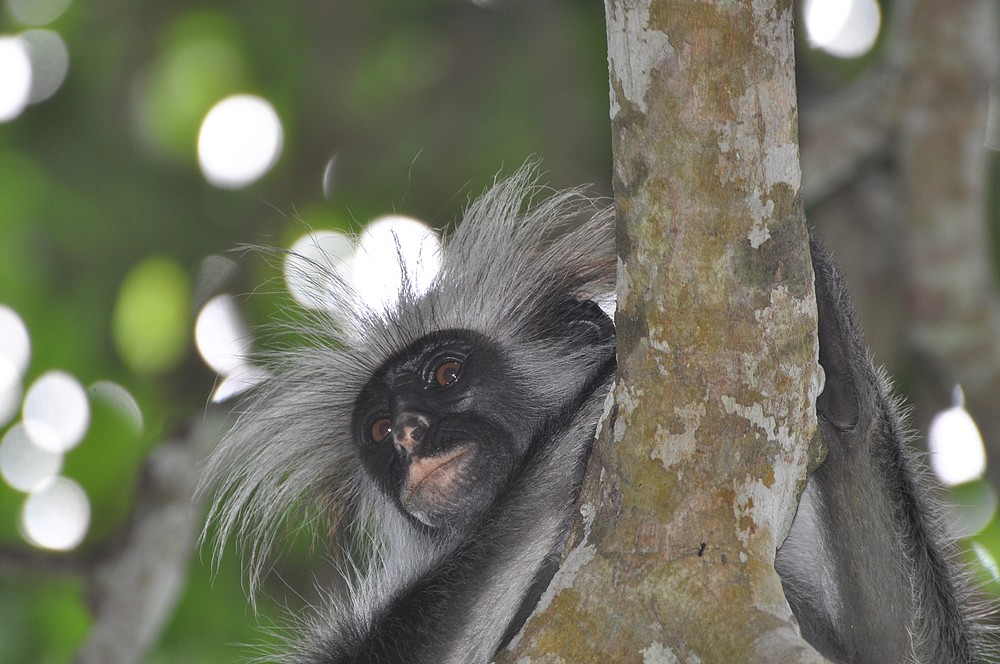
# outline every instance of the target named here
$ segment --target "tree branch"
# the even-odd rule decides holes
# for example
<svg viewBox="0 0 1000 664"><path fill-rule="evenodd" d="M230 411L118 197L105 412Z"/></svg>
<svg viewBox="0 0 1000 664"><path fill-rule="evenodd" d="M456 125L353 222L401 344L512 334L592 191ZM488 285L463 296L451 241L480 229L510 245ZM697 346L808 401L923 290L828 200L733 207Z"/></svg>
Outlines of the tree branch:
<svg viewBox="0 0 1000 664"><path fill-rule="evenodd" d="M165 622L170 616L186 577L187 566L194 548L198 514L193 499L196 471L193 452L190 445L175 442L161 445L146 459L136 505L127 539L113 553L97 561L88 579L91 603L94 608L95 619L90 632L75 661L79 664L123 664L140 661L151 646L155 644Z"/></svg>

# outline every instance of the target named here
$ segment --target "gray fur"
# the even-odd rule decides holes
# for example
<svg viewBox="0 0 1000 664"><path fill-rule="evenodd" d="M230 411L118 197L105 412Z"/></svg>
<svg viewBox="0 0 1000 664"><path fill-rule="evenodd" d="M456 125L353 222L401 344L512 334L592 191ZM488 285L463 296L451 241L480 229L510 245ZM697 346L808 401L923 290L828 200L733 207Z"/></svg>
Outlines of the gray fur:
<svg viewBox="0 0 1000 664"><path fill-rule="evenodd" d="M820 360L827 381L817 403L820 431L828 449L826 460L811 477L791 530L775 561L787 596L805 635L827 658L837 662L964 663L995 661L985 614L976 608L968 580L953 560L953 548L939 508L928 487L932 485L908 444L904 414L884 372L873 365L842 277L832 257L814 242L812 252L819 317Z"/></svg>
<svg viewBox="0 0 1000 664"><path fill-rule="evenodd" d="M441 270L428 291L420 295L404 283L398 306L388 312L369 308L332 269L316 287L318 301L328 301L331 294L344 305L336 313L316 314L303 330L314 345L273 353L268 376L209 462L205 472L217 494L209 516L218 526L217 556L228 539L235 538L248 550L251 589L257 588L276 540L285 530L308 522L329 535L334 549L369 551L369 559L343 561L344 588L330 590L325 602L302 621L301 636L280 661L312 664L350 660L351 644L362 639L389 604L415 582L450 565L475 565L475 582L462 577L448 588L450 606L428 623L437 626L398 654L399 661L471 664L489 661L541 567L562 543L581 464L588 450L612 377L603 378L522 471L498 506L465 541L432 539L406 519L365 474L351 439L351 419L356 397L373 372L414 341L433 331L464 329L482 333L501 346L516 375L541 375L532 393L530 418L559 411L581 391L581 376L592 375L603 355L589 346L549 339L537 329L551 304L562 296L606 302L615 278L611 211L598 208L576 191L558 192L530 207L539 190L532 167L525 167L472 203L458 229L444 239ZM821 360L828 382L817 406L830 457L809 481L799 512L776 561L787 595L808 639L828 657L839 662L970 662L990 660L980 620L969 607L967 583L949 561L949 549L904 438L901 414L883 375L871 363L833 259L813 246L820 317Z"/></svg>
<svg viewBox="0 0 1000 664"><path fill-rule="evenodd" d="M247 551L251 591L256 591L278 537L302 523L317 523L319 532L333 532L334 549L371 551L372 560L351 561L343 571L347 592L335 592L304 628L308 635L290 661L318 661L316 652L335 630L363 629L388 599L448 553L449 545L428 537L404 518L364 474L349 427L357 393L376 369L402 349L430 332L463 328L486 334L504 349L515 371L529 376L546 367L531 402L539 412L557 412L588 367L599 360L592 350L542 339L532 321L543 320L555 296L571 295L581 300L612 290L614 271L611 213L575 191L557 192L531 207L527 206L540 192L532 166L526 166L471 204L458 228L443 240L440 271L428 291L420 295L404 283L397 307L387 311L370 308L333 269L315 288L332 290L344 306L335 313L317 313L302 331L314 342L309 348L285 349L270 356L268 375L209 461L204 474L216 495L208 518L217 524L216 557L232 537ZM495 561L490 604L501 604L500 613L516 611L536 568L561 536L576 476L558 482L559 469L574 467L590 445L598 412L587 406L574 425L555 440L535 471L537 484L503 519L519 532L517 546ZM490 657L479 643L496 645L508 622L475 609L467 615L472 633L501 632L486 638L463 638L443 647L436 661L474 662ZM536 518L546 503L553 507L549 519ZM351 546L357 537L371 538L360 547ZM524 576L521 584L507 582L519 572ZM316 301L329 300L329 293L317 292ZM605 385L593 403L602 403ZM482 652L475 656L466 651L474 646ZM352 565L370 571L357 575Z"/></svg>

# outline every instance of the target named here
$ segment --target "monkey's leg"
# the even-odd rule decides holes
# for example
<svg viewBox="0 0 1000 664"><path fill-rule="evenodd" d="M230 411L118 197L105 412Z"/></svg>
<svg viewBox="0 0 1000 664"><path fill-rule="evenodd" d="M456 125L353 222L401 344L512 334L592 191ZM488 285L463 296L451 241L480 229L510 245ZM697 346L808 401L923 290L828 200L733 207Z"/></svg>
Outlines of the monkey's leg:
<svg viewBox="0 0 1000 664"><path fill-rule="evenodd" d="M828 448L827 458L811 478L788 539L780 551L778 565L790 603L801 624L804 636L827 656L837 661L883 663L913 661L931 663L980 661L962 591L936 522L936 511L919 484L915 461L906 443L900 407L890 394L886 379L871 361L838 269L828 254L814 244L812 249L819 317L820 361L827 379L817 405L821 433Z"/></svg>

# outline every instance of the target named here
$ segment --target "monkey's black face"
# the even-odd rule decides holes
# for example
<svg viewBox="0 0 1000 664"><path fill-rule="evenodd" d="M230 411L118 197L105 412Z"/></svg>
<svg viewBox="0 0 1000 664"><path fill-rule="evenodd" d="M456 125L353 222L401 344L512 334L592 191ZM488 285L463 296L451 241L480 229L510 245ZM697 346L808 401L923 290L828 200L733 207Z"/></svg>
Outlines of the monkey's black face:
<svg viewBox="0 0 1000 664"><path fill-rule="evenodd" d="M451 331L425 336L383 366L360 393L354 412L354 431L364 465L383 491L409 516L430 527L462 530L489 507L504 487L526 449L532 430L525 390L513 376L498 347L477 334L466 331Z"/></svg>

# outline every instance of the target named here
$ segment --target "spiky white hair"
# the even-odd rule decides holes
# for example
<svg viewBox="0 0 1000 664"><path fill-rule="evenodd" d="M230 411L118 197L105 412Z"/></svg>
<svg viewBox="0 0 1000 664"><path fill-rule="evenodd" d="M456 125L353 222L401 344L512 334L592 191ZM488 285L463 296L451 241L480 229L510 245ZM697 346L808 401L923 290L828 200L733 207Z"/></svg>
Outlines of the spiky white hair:
<svg viewBox="0 0 1000 664"><path fill-rule="evenodd" d="M538 185L536 169L530 163L496 184L470 205L457 229L443 238L439 272L427 291L420 292L404 279L394 308L370 307L336 270L326 270L316 288L331 289L342 306L335 312L314 311L302 332L314 342L310 346L267 353L268 377L257 387L237 421L205 464L203 490L215 491L208 522L216 522L216 557L229 539L235 539L247 553L251 593L257 588L277 539L299 524L313 523L333 550L350 547L349 537L372 538L362 549L378 555L378 568L381 576L399 584L415 575L440 553L438 544L416 531L365 475L352 437L351 418L358 392L380 366L416 340L435 331L462 329L480 332L504 348L519 348L514 361L531 366L536 358L554 354L540 337L537 323L558 298L598 299L612 290L614 277L613 213L576 190L549 192ZM587 358L573 357L550 367L551 403L558 403L561 387ZM316 299L329 301L331 293L323 292ZM355 588L355 593L378 591Z"/></svg>

